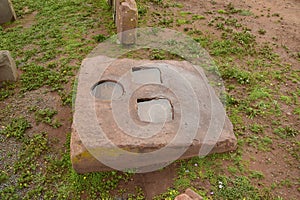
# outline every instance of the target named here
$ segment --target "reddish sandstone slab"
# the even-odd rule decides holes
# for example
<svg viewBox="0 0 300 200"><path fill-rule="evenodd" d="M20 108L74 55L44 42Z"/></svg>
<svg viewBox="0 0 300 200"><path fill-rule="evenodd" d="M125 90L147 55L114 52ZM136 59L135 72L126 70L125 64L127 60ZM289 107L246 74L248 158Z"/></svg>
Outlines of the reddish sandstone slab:
<svg viewBox="0 0 300 200"><path fill-rule="evenodd" d="M226 115L224 107L209 84L203 71L187 62L169 61L153 61L143 60L139 61L127 59L113 60L103 56L86 59L83 63L78 81L71 145L71 158L74 169L80 173L115 169L119 170L134 169L138 172L151 171L157 165L165 165L177 159L182 159L214 153L221 153L236 149L236 140L231 123ZM108 92L113 88L113 92Z"/></svg>

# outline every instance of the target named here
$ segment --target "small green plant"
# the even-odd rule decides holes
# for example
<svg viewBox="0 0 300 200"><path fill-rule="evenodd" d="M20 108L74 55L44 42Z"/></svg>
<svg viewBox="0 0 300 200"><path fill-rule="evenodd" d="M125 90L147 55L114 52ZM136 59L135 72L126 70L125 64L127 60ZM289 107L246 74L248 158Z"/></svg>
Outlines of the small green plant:
<svg viewBox="0 0 300 200"><path fill-rule="evenodd" d="M137 1L138 13L140 17L142 17L146 15L147 13L147 9L144 5L139 2L141 1Z"/></svg>
<svg viewBox="0 0 300 200"><path fill-rule="evenodd" d="M158 49L154 49L151 51L150 58L153 60L164 60L166 57L166 53L163 51Z"/></svg>
<svg viewBox="0 0 300 200"><path fill-rule="evenodd" d="M296 108L295 108L293 112L296 116L297 114L299 119L300 119L300 107Z"/></svg>
<svg viewBox="0 0 300 200"><path fill-rule="evenodd" d="M168 189L168 191L162 194L155 197L154 196L154 200L159 200L163 199L168 200L172 200L176 198L176 195L177 197L180 193L178 190L174 189Z"/></svg>
<svg viewBox="0 0 300 200"><path fill-rule="evenodd" d="M201 20L205 19L205 17L201 15L193 15L192 18L194 20Z"/></svg>
<svg viewBox="0 0 300 200"><path fill-rule="evenodd" d="M21 118L16 118L11 121L11 123L6 126L5 129L0 131L0 134L2 134L6 136L8 138L13 137L17 139L23 139L26 130L31 127L31 124L23 117L19 117Z"/></svg>
<svg viewBox="0 0 300 200"><path fill-rule="evenodd" d="M94 36L93 37L93 38L95 41L100 43L106 40L107 38L107 37L101 34L98 35Z"/></svg>
<svg viewBox="0 0 300 200"><path fill-rule="evenodd" d="M263 126L257 124L253 124L252 126L251 124L250 130L255 133L263 133L264 129Z"/></svg>
<svg viewBox="0 0 300 200"><path fill-rule="evenodd" d="M188 186L189 188L191 184L191 180L189 178L182 177L178 178L175 182L175 188L177 188L179 190L183 190L188 188Z"/></svg>
<svg viewBox="0 0 300 200"><path fill-rule="evenodd" d="M52 119L57 113L57 111L49 108L45 108L47 109L42 109L35 111L35 119L38 124L41 122L48 124L54 127L55 128L57 128L61 126L61 123L56 119L52 120Z"/></svg>
<svg viewBox="0 0 300 200"><path fill-rule="evenodd" d="M265 35L266 34L266 30L262 29L259 29L258 32L260 35Z"/></svg>
<svg viewBox="0 0 300 200"><path fill-rule="evenodd" d="M297 137L295 136L299 135L299 130L294 129L288 126L284 126L286 127L281 127L274 129L274 133L280 137L284 139L286 138L293 137Z"/></svg>
<svg viewBox="0 0 300 200"><path fill-rule="evenodd" d="M271 96L269 92L270 92L270 90L266 88L259 88L255 87L252 91L249 96L249 100L252 101L259 99L269 98Z"/></svg>
<svg viewBox="0 0 300 200"><path fill-rule="evenodd" d="M252 186L250 181L247 177L243 176L240 176L232 179L224 176L219 176L217 182L216 180L214 191L214 195L216 199L244 199L259 200L261 199L258 189L253 186Z"/></svg>
<svg viewBox="0 0 300 200"><path fill-rule="evenodd" d="M251 173L249 177L255 179L263 179L264 177L263 173L258 171L251 171Z"/></svg>
<svg viewBox="0 0 300 200"><path fill-rule="evenodd" d="M254 14L249 10L239 10L239 15L244 16L250 16Z"/></svg>
<svg viewBox="0 0 300 200"><path fill-rule="evenodd" d="M0 85L0 101L1 101L9 97L14 94L14 88L17 86L13 83L5 82L1 82Z"/></svg>
<svg viewBox="0 0 300 200"><path fill-rule="evenodd" d="M280 100L283 101L288 105L289 105L293 102L292 98L288 96L282 95L281 97L280 95Z"/></svg>
<svg viewBox="0 0 300 200"><path fill-rule="evenodd" d="M184 17L188 15L192 14L192 12L186 11L180 11L180 15L183 17Z"/></svg>
<svg viewBox="0 0 300 200"><path fill-rule="evenodd" d="M0 171L0 184L1 184L8 180L9 178L8 174L6 172L2 171Z"/></svg>
<svg viewBox="0 0 300 200"><path fill-rule="evenodd" d="M156 4L162 4L163 2L163 0L150 0L150 2L152 2Z"/></svg>
<svg viewBox="0 0 300 200"><path fill-rule="evenodd" d="M191 22L189 20L183 19L177 19L176 23L177 21L177 26L180 26L185 24L189 24Z"/></svg>

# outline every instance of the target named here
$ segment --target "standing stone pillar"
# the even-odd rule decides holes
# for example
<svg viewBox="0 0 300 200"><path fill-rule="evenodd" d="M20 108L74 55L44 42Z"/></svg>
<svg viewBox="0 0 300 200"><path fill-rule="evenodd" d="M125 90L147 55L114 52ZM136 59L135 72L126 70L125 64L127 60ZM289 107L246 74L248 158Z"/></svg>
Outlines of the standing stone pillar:
<svg viewBox="0 0 300 200"><path fill-rule="evenodd" d="M9 51L4 50L6 51L0 51L0 81L16 81L17 79L17 74L16 65L9 52Z"/></svg>
<svg viewBox="0 0 300 200"><path fill-rule="evenodd" d="M114 0L107 0L107 3L110 4L108 5L112 7L114 4Z"/></svg>
<svg viewBox="0 0 300 200"><path fill-rule="evenodd" d="M118 35L118 38L121 43L125 45L130 45L135 43L136 41L136 30L138 22L138 12L137 5L135 1L136 0L116 0L115 3L116 3L115 7L116 11L116 23Z"/></svg>
<svg viewBox="0 0 300 200"><path fill-rule="evenodd" d="M3 24L7 22L14 21L16 20L16 15L11 2L10 0L0 0L0 24Z"/></svg>

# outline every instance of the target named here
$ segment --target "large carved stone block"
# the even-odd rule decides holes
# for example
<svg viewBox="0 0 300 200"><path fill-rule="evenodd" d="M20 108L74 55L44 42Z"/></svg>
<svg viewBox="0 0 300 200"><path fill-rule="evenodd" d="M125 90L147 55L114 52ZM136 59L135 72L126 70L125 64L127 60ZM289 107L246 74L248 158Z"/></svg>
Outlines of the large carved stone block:
<svg viewBox="0 0 300 200"><path fill-rule="evenodd" d="M136 169L140 172L150 171L164 163L169 163L175 160L207 155L211 153L220 153L235 150L237 141L233 131L233 127L226 114L224 107L209 84L204 72L185 61L157 61L124 59L112 61L113 59L103 56L84 59L79 75L71 141L71 159L74 169L79 173L83 173L96 171Z"/></svg>
<svg viewBox="0 0 300 200"><path fill-rule="evenodd" d="M4 23L16 20L16 15L11 2L10 0L0 0L0 24L4 24Z"/></svg>

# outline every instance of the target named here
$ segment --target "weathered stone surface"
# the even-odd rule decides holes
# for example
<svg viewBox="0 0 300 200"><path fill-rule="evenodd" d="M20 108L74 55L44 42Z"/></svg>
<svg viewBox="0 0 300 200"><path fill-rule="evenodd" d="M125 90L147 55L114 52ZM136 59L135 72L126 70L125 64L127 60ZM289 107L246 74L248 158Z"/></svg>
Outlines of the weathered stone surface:
<svg viewBox="0 0 300 200"><path fill-rule="evenodd" d="M176 200L194 200L191 198L186 194L180 194L182 195L178 195L175 199Z"/></svg>
<svg viewBox="0 0 300 200"><path fill-rule="evenodd" d="M133 168L146 168L163 163L173 162L172 157L177 156L178 151L186 147L186 151L177 158L182 159L214 153L220 153L234 150L237 142L233 132L233 127L226 114L223 106L208 83L203 70L199 74L189 62L169 61L156 61L123 59L114 61L104 56L99 56L84 60L79 74L76 98L71 145L71 158L74 169L79 173L111 170L111 168L121 170ZM161 119L153 122L149 120L143 121L138 112L138 103L167 98L172 107L170 112L168 106L164 105L167 114L172 112L172 116L166 114L166 122L162 123ZM150 84L140 83L134 75L137 67L147 69L156 69L160 71L160 79L155 78L154 84L152 78L149 79ZM168 149L168 153L155 155L154 159L137 160L124 156L124 151L143 153L154 152L162 148ZM108 82L117 82L124 91L119 90L107 92L111 85L102 91L98 91L98 94L106 93L104 98L93 92L96 84ZM95 157L109 154L109 161L116 161L120 166L106 166L107 160L99 162ZM177 76L182 77L193 89L193 94L180 82ZM174 137L177 137L179 130L182 130L183 140L173 143ZM201 117L197 124L189 123L198 113ZM197 127L195 135L191 136L188 126L193 126ZM187 142L185 137L192 137L191 143ZM219 130L209 128L214 125L219 127ZM199 109L193 107L193 102L198 104ZM110 101L106 94L112 95ZM132 126L130 119L134 122ZM157 131L155 135L150 134ZM115 146L110 145L111 141Z"/></svg>
<svg viewBox="0 0 300 200"><path fill-rule="evenodd" d="M115 3L116 3L115 7L116 11L116 23L119 41L123 44L128 45L134 44L136 40L136 32L135 28L137 28L138 20L138 12L137 5L135 1L136 0L116 0Z"/></svg>
<svg viewBox="0 0 300 200"><path fill-rule="evenodd" d="M0 81L16 81L18 76L17 75L16 66L14 61L9 52L10 51L0 51Z"/></svg>
<svg viewBox="0 0 300 200"><path fill-rule="evenodd" d="M99 171L108 171L113 170L100 162L90 154L88 150L86 149L82 143L78 134L74 128L73 129L71 137L71 144L70 142L71 147L70 152L72 163L73 168L79 173L83 173Z"/></svg>
<svg viewBox="0 0 300 200"><path fill-rule="evenodd" d="M10 0L0 0L0 24L4 24L4 23L16 20L16 15L11 2Z"/></svg>
<svg viewBox="0 0 300 200"><path fill-rule="evenodd" d="M194 191L192 189L188 188L187 190L186 188L185 194L186 194L194 200L203 200L203 197L202 197Z"/></svg>

